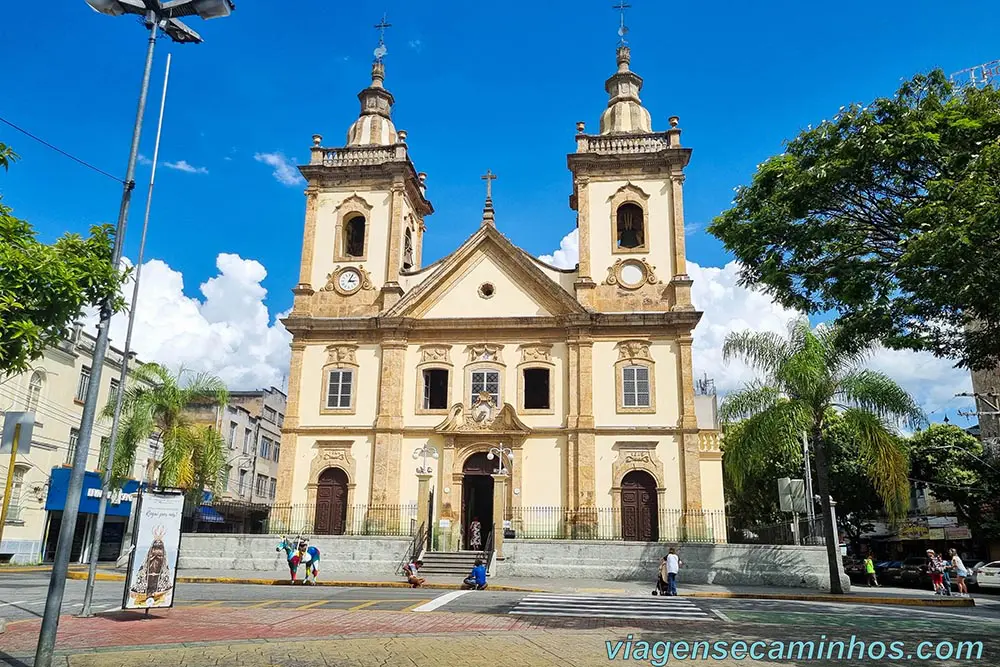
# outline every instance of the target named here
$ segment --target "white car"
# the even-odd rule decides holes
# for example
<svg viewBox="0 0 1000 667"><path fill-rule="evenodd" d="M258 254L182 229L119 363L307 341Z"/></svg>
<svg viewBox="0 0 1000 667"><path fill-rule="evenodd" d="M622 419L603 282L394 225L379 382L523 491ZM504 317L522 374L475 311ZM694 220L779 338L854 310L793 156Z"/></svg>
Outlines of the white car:
<svg viewBox="0 0 1000 667"><path fill-rule="evenodd" d="M1000 561L994 561L978 566L974 569L977 579L978 586L982 588L1000 588Z"/></svg>

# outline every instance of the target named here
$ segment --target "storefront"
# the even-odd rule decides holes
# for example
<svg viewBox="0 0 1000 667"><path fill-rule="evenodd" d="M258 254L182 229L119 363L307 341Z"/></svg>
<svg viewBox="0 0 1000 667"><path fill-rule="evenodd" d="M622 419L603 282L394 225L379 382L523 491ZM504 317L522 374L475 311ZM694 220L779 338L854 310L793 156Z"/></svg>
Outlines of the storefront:
<svg viewBox="0 0 1000 667"><path fill-rule="evenodd" d="M118 558L126 541L126 536L133 506L140 484L134 480L128 480L119 488L114 490L106 506L106 516L101 541L99 560L112 561ZM86 472L80 499L79 512L71 552L71 562L86 562L90 556L92 534L101 496L102 476L95 472ZM66 503L71 469L66 467L52 468L45 508L47 512L46 534L43 558L46 562L53 560L60 533L63 513Z"/></svg>

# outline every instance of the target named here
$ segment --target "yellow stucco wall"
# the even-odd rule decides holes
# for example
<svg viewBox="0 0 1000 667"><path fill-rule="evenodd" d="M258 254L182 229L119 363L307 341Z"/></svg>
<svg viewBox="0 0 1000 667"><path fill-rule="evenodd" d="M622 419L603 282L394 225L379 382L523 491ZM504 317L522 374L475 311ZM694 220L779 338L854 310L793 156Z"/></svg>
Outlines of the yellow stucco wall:
<svg viewBox="0 0 1000 667"><path fill-rule="evenodd" d="M607 268L621 257L640 257L656 267L663 278L668 278L673 263L670 218L671 196L669 178L631 179L627 182L648 194L648 222L646 229L648 252L612 253L612 244L616 234L612 219L611 200L624 184L621 179L609 180L592 180L587 188L589 208L591 266L594 281L603 280L607 274Z"/></svg>
<svg viewBox="0 0 1000 667"><path fill-rule="evenodd" d="M700 463L703 507L707 510L725 510L724 498L722 464L721 460L702 460Z"/></svg>
<svg viewBox="0 0 1000 667"><path fill-rule="evenodd" d="M307 345L303 357L299 410L301 424L316 426L351 425L371 425L377 413L378 392L381 358L379 346L372 344L359 344L355 352L357 383L355 390L356 408L353 414L320 414L326 399L326 379L324 370L327 366L327 345L323 344Z"/></svg>
<svg viewBox="0 0 1000 667"><path fill-rule="evenodd" d="M428 318L495 317L528 316L550 316L550 312L528 293L500 268L495 259L485 252L480 252L477 256L473 257L466 266L462 276L451 285L443 298L428 309L424 315ZM478 289L485 283L491 283L495 289L493 296L485 299L478 296Z"/></svg>
<svg viewBox="0 0 1000 667"><path fill-rule="evenodd" d="M564 468L565 437L539 437L529 437L525 442L522 450L521 489L521 506L529 506L560 507L564 504L562 495Z"/></svg>
<svg viewBox="0 0 1000 667"><path fill-rule="evenodd" d="M678 357L675 344L668 340L655 340L649 347L654 363L655 398L657 411L653 413L618 413L616 399L616 363L619 359L618 340L595 341L593 348L593 362L594 384L593 396L595 422L600 425L624 425L675 426L680 412Z"/></svg>
<svg viewBox="0 0 1000 667"><path fill-rule="evenodd" d="M318 289L326 284L328 276L336 266L342 266L346 264L361 265L370 273L375 287L379 287L385 282L386 270L386 256L385 249L388 243L387 233L389 222L391 194L386 191L353 190L344 192L322 192L317 198L316 230L311 280L313 285ZM362 198L372 209L367 217L366 232L367 255L365 261L336 261L335 256L335 242L338 217L338 207L347 199L354 196Z"/></svg>

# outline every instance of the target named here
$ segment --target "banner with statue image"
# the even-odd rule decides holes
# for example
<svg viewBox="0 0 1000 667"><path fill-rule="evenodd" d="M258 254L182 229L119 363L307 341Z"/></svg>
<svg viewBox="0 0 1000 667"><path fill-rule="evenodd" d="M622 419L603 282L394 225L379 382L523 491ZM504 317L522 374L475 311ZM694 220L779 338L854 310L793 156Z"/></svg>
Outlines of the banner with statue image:
<svg viewBox="0 0 1000 667"><path fill-rule="evenodd" d="M181 526L184 504L184 495L179 492L162 492L148 491L141 494L137 511L133 542L134 547L130 559L122 609L172 608L181 538Z"/></svg>

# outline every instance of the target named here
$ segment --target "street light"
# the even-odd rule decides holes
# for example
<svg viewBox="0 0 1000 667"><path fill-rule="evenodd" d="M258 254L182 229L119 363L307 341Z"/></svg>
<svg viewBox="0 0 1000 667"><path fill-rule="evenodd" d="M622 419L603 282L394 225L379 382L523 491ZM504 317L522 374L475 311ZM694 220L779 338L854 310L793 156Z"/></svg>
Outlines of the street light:
<svg viewBox="0 0 1000 667"><path fill-rule="evenodd" d="M421 457L423 458L423 464L415 470L417 474L430 474L432 470L427 461L428 458L436 460L440 457L437 449L429 444L426 444L421 447L414 450L413 457L415 460Z"/></svg>
<svg viewBox="0 0 1000 667"><path fill-rule="evenodd" d="M505 460L511 463L513 462L513 453L512 449L504 447L502 443L499 443L498 446L490 449L487 455L488 460L493 460L494 458L498 458L498 468L495 474L505 475L509 473L508 469L505 465Z"/></svg>
<svg viewBox="0 0 1000 667"><path fill-rule="evenodd" d="M78 443L67 489L67 494L34 663L36 667L51 666L69 562L79 509L79 504L97 407L102 373L108 345L112 303L108 300L101 304L97 336L92 355L92 376L85 399L78 437ZM134 14L143 16L145 26L149 32L145 64L114 240L112 263L116 267L120 264L126 230L143 119L148 92L155 43L160 29L178 43L198 43L202 39L175 17L197 15L206 19L227 16L236 8L232 0L171 0L163 3L158 0L85 0L95 11L114 16ZM122 400L126 387L123 380L115 408L108 457L97 519L85 600L87 613L92 592L114 457ZM122 361L122 377L126 378L128 358L126 354Z"/></svg>

